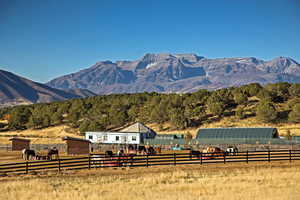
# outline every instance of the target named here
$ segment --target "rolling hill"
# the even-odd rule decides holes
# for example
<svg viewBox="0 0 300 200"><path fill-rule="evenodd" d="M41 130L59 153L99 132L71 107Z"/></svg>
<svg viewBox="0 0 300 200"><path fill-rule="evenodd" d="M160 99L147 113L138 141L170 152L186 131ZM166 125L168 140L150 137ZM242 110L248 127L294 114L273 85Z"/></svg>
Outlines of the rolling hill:
<svg viewBox="0 0 300 200"><path fill-rule="evenodd" d="M0 70L0 102L1 106L6 106L22 104L28 104L44 102L60 101L69 99L73 98L77 98L89 96L94 96L95 94L89 91L80 89L67 91L52 88L44 84L38 83L3 70Z"/></svg>

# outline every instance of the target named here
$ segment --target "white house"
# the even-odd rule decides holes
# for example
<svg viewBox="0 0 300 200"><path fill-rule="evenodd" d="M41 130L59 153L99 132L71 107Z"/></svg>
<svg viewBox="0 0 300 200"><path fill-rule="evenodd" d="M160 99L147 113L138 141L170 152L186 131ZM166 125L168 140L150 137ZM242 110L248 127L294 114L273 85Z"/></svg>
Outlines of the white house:
<svg viewBox="0 0 300 200"><path fill-rule="evenodd" d="M86 139L92 142L93 143L116 144L142 144L144 139L153 138L156 136L156 132L141 123L138 122L134 124L124 129L123 129L119 132L86 132L85 135Z"/></svg>
<svg viewBox="0 0 300 200"><path fill-rule="evenodd" d="M85 136L87 140L91 141L93 143L114 144L140 144L141 142L141 135L140 133L128 132L86 132Z"/></svg>

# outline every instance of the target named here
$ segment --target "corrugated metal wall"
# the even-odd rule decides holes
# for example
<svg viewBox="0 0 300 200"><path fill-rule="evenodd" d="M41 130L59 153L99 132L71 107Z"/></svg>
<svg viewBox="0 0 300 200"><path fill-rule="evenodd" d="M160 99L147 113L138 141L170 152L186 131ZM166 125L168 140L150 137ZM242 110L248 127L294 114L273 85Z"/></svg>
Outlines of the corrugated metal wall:
<svg viewBox="0 0 300 200"><path fill-rule="evenodd" d="M288 145L295 144L300 144L300 140L288 140L276 138L269 139L259 138L232 138L230 139L194 139L190 140L180 139L147 139L143 142L146 144L153 145L176 145L176 144L181 145L188 144L186 145L209 144L215 145L218 144L290 144Z"/></svg>

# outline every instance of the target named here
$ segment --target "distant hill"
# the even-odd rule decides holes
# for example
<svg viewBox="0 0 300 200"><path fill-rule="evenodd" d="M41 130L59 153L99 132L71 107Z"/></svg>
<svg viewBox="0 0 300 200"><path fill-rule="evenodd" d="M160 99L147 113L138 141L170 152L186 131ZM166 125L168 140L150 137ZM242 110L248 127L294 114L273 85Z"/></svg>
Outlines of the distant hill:
<svg viewBox="0 0 300 200"><path fill-rule="evenodd" d="M61 101L73 98L77 98L96 95L95 94L86 90L75 90L65 91L57 89L52 88L44 84L38 83L3 70L0 70L0 102L1 106L5 106L21 104L27 104L43 102Z"/></svg>
<svg viewBox="0 0 300 200"><path fill-rule="evenodd" d="M91 92L92 91L85 89L81 89L78 88L74 89L67 89L63 90L69 93L77 95L81 97L86 97L95 96L98 94Z"/></svg>
<svg viewBox="0 0 300 200"><path fill-rule="evenodd" d="M133 61L118 61L114 63L110 61L97 62L96 64L88 68L75 73L56 78L47 83L48 86L60 89L77 89L75 88L87 89L98 94L124 93L153 92L177 92L181 93L188 92L192 92L202 88L211 90L216 89L242 85L255 82L262 84L280 82L300 82L300 66L297 62L290 58L284 57L279 57L269 61L261 60L253 57L239 58L226 58L210 59L199 56L195 54L147 54L140 59Z"/></svg>

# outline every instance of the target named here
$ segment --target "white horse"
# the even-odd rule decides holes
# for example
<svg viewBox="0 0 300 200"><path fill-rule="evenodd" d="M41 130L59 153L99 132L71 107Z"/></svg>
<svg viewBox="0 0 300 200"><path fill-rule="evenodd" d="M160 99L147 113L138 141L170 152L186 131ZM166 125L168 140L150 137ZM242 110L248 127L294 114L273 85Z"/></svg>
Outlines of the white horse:
<svg viewBox="0 0 300 200"><path fill-rule="evenodd" d="M238 148L237 147L229 146L226 150L227 155L237 155L238 151Z"/></svg>

